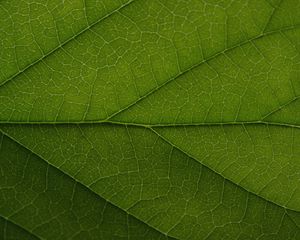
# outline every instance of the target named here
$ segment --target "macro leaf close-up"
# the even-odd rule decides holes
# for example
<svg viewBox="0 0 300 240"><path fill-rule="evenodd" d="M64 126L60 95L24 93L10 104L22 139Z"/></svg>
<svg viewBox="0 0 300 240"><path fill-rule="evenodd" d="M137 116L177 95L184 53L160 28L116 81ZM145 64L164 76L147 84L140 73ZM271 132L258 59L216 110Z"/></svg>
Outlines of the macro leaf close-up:
<svg viewBox="0 0 300 240"><path fill-rule="evenodd" d="M126 239L231 240L236 239L283 240L300 240L300 0L0 0L0 240L54 240L77 239L113 240Z"/></svg>

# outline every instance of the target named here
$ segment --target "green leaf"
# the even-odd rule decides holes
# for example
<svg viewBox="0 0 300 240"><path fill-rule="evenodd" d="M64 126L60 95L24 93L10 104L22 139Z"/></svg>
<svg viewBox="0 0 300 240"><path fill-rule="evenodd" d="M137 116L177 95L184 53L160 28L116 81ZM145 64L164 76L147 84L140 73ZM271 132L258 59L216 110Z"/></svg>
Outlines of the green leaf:
<svg viewBox="0 0 300 240"><path fill-rule="evenodd" d="M297 0L200 1L134 0L129 1L89 0L59 1L2 0L0 4L0 120L1 138L0 161L0 235L5 239L208 239L300 239L300 6Z"/></svg>
<svg viewBox="0 0 300 240"><path fill-rule="evenodd" d="M2 217L0 219L0 234L3 240L4 239L11 239L9 240L18 239L30 240L35 239L33 240L39 239L25 231L24 229L7 220Z"/></svg>
<svg viewBox="0 0 300 240"><path fill-rule="evenodd" d="M24 229L31 233L30 239L40 238L47 239L117 239L139 239L143 238L148 239L165 239L167 237L133 217L125 211L118 208L94 193L80 183L76 181L56 168L48 164L35 154L18 143L4 135L1 135L1 150L0 154L2 175L1 173L1 214L4 218L16 223L23 227L22 231L17 227L15 232L11 233L12 223L6 223L1 219L1 230L5 239L24 239L26 235L18 237L9 237L10 234L23 234Z"/></svg>

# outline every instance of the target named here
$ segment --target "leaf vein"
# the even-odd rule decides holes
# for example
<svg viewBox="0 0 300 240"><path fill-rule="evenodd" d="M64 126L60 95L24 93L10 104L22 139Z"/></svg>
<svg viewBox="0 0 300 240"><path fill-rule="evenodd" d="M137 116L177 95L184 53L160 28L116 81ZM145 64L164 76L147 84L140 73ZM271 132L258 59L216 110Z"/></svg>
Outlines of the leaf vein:
<svg viewBox="0 0 300 240"><path fill-rule="evenodd" d="M19 141L17 140L1 129L0 128L0 132L15 142L22 147L26 149L36 156L40 159L46 162L46 163L54 168L64 174L68 177L72 179L76 183L81 185L91 192L91 193L95 194L120 210L125 212L128 215L133 217L139 221L145 224L150 228L164 235L169 239L173 239L176 240L176 238L169 236L167 233L163 232L159 229L153 226L152 226L146 222L143 221L136 216L132 214L126 210L121 208L105 198L100 195L89 187L82 183L74 177L73 177L61 169L47 161L42 156L26 146Z"/></svg>
<svg viewBox="0 0 300 240"><path fill-rule="evenodd" d="M94 26L108 18L115 13L128 6L137 0L130 0L130 1L125 4L124 4L118 8L117 8L103 17L96 21L90 24L86 27L73 36L69 38L47 53L33 62L22 69L19 69L19 71L8 78L0 84L0 87L4 85L8 82L14 79L21 74L38 63L42 61L49 56L55 52L60 49L67 44L80 35L84 33L90 29Z"/></svg>
<svg viewBox="0 0 300 240"><path fill-rule="evenodd" d="M290 210L295 212L299 212L298 211L291 209L287 209L289 208L280 205L272 201L257 194L249 190L227 178L225 176L211 168L207 166L203 163L199 162L194 156L188 153L182 149L172 142L167 139L158 132L152 128L150 128L155 134L171 146L173 147L187 156L199 164L200 164L208 168L215 173L219 175L226 180L239 187L247 192L256 196L260 198L266 200L264 201L269 202L273 204L286 210Z"/></svg>
<svg viewBox="0 0 300 240"><path fill-rule="evenodd" d="M135 105L139 102L158 91L159 90L165 86L169 84L178 78L186 74L192 70L200 66L205 63L206 63L219 56L235 49L258 39L275 34L277 34L285 31L289 31L295 29L300 28L300 24L296 24L296 25L291 26L264 33L263 33L252 38L248 39L233 46L216 53L208 58L204 59L200 62L195 64L188 68L183 71L180 71L179 74L178 74L166 81L162 84L151 90L144 95L138 98L138 99L117 111L113 113L104 120L109 120L121 113L124 112Z"/></svg>

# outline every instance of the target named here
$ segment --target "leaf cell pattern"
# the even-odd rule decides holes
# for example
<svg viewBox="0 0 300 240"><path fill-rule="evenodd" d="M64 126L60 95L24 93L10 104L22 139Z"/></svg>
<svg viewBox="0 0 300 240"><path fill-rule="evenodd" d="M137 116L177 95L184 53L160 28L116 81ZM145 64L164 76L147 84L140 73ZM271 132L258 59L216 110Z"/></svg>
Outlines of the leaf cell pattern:
<svg viewBox="0 0 300 240"><path fill-rule="evenodd" d="M225 239L300 239L300 2L296 0L187 0L120 0L116 1L104 0L45 1L39 0L1 0L0 5L0 224L1 239Z"/></svg>

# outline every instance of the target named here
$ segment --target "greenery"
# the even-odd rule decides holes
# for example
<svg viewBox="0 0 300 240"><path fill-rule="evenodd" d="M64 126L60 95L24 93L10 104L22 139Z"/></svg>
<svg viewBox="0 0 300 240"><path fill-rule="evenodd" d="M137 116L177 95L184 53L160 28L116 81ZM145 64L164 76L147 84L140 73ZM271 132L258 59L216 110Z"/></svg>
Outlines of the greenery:
<svg viewBox="0 0 300 240"><path fill-rule="evenodd" d="M29 239L185 239L189 240L250 239L270 240L300 239L300 0L50 0L0 0L0 239L24 240Z"/></svg>

